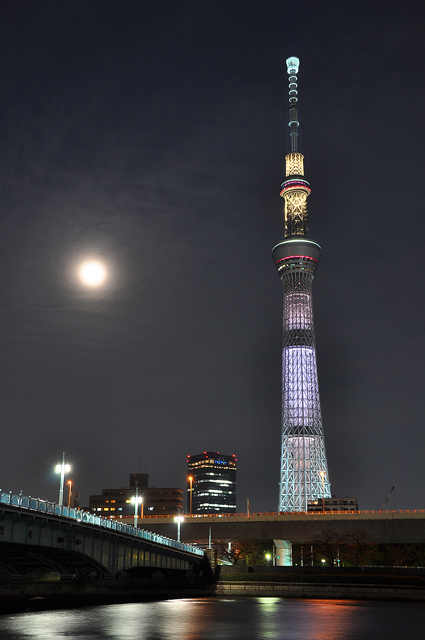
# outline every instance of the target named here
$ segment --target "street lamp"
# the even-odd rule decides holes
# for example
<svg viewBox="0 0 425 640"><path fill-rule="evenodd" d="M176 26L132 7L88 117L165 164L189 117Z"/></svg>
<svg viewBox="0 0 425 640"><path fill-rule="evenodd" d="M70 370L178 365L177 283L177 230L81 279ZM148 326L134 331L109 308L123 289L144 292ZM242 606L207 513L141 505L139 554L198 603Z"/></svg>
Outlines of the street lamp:
<svg viewBox="0 0 425 640"><path fill-rule="evenodd" d="M324 490L324 484L325 470L324 472L323 470L319 472L320 477L321 475L322 487L322 506L323 514L325 511L325 506L324 499L325 501Z"/></svg>
<svg viewBox="0 0 425 640"><path fill-rule="evenodd" d="M64 479L65 473L70 473L68 472L72 469L71 468L69 464L65 464L65 453L63 453L63 457L62 464L60 464L56 465L55 470L56 473L60 473L60 477L59 498L59 505L63 507L63 497Z"/></svg>
<svg viewBox="0 0 425 640"><path fill-rule="evenodd" d="M190 490L189 497L190 507L189 512L191 516L192 514L192 500L193 482L193 478L194 477L190 476L188 478L190 486Z"/></svg>
<svg viewBox="0 0 425 640"><path fill-rule="evenodd" d="M174 519L177 524L177 542L179 542L181 541L180 536L180 530L181 522L185 521L184 520L184 517L180 515L180 511L179 509L179 514Z"/></svg>
<svg viewBox="0 0 425 640"><path fill-rule="evenodd" d="M134 503L135 507L134 518L134 527L137 528L138 514L138 505L142 503L141 516L142 518L143 516L143 498L142 496L138 496L138 486L136 486L136 495L131 498L131 502Z"/></svg>

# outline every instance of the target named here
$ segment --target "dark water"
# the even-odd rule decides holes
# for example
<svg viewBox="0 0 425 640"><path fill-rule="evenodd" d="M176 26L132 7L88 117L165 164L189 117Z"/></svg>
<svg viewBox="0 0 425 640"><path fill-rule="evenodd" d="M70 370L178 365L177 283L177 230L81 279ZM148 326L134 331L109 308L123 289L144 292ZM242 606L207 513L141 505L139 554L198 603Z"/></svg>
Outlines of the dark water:
<svg viewBox="0 0 425 640"><path fill-rule="evenodd" d="M425 638L425 604L407 603L376 603L345 601L311 600L293 600L267 597L261 598L227 599L185 599L146 603L111 605L92 608L18 614L0 617L0 640L55 640L60 638L84 640L217 640L234 639L251 640L274 639L297 640L413 640Z"/></svg>

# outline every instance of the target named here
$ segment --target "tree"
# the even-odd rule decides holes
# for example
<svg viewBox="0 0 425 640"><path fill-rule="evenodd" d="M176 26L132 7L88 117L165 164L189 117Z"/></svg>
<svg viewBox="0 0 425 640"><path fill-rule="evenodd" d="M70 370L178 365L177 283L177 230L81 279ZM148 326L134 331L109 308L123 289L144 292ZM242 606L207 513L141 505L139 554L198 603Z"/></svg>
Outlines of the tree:
<svg viewBox="0 0 425 640"><path fill-rule="evenodd" d="M425 545L418 543L411 546L412 560L412 565L416 566L425 567Z"/></svg>
<svg viewBox="0 0 425 640"><path fill-rule="evenodd" d="M383 564L390 566L411 566L413 556L412 551L412 545L406 544L386 544L381 546L383 560Z"/></svg>
<svg viewBox="0 0 425 640"><path fill-rule="evenodd" d="M217 550L218 558L222 560L226 561L231 564L237 564L241 559L241 550L237 543L233 542L229 540L221 540L214 543L214 545Z"/></svg>
<svg viewBox="0 0 425 640"><path fill-rule="evenodd" d="M368 535L364 532L356 532L349 533L344 540L342 549L344 557L343 564L358 566L372 564L378 558L378 551L376 546L371 543Z"/></svg>
<svg viewBox="0 0 425 640"><path fill-rule="evenodd" d="M239 541L221 540L215 544L218 552L218 556L232 564L262 565L266 563L265 557L266 553L272 553L272 543L262 540L243 540Z"/></svg>
<svg viewBox="0 0 425 640"><path fill-rule="evenodd" d="M339 535L335 533L323 530L313 542L315 555L320 554L325 557L329 566L334 566L338 549L342 546L343 542Z"/></svg>

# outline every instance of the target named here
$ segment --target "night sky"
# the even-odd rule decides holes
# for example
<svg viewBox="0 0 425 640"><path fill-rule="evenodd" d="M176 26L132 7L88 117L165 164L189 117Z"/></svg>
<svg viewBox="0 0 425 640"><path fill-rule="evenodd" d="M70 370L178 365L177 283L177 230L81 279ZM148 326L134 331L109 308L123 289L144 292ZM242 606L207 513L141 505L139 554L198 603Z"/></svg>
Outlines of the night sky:
<svg viewBox="0 0 425 640"><path fill-rule="evenodd" d="M238 511L267 511L277 510L280 453L282 286L271 257L272 247L283 239L283 201L278 197L288 150L286 57L298 55L301 147L312 192L308 200L310 237L322 246L322 258L313 286L320 393L332 494L358 496L361 509L377 509L394 484L388 508L425 508L425 326L424 214L425 6L419 2L385 3L330 1L249 1L21 0L0 3L0 359L1 489L57 501L59 482L53 469L65 452L84 507L90 494L128 485L129 473L149 472L151 486L185 487L187 455L207 450L236 455L238 462ZM87 257L102 259L108 270L108 282L95 290L81 285L76 267Z"/></svg>

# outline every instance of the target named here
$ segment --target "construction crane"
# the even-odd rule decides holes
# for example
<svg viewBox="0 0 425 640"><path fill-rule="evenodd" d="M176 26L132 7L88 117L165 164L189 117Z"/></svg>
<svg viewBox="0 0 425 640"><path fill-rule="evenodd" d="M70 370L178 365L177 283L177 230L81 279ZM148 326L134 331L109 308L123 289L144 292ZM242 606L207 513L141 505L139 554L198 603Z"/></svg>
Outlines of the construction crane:
<svg viewBox="0 0 425 640"><path fill-rule="evenodd" d="M382 510L383 507L387 504L390 497L392 493L395 488L395 486L393 486L388 493L384 499L381 503L377 510Z"/></svg>

